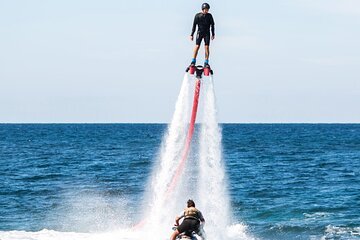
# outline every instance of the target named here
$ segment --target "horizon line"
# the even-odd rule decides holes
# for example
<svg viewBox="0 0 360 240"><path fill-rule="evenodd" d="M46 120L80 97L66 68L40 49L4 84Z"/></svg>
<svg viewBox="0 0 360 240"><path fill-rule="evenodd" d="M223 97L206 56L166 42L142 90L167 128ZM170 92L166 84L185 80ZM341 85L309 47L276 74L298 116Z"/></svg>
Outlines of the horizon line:
<svg viewBox="0 0 360 240"><path fill-rule="evenodd" d="M12 124L64 124L105 124L103 125L110 124L161 124L165 124L167 125L171 123L169 122L0 122L1 125ZM217 124L360 124L360 122L220 122ZM197 122L196 124L201 124L201 122Z"/></svg>

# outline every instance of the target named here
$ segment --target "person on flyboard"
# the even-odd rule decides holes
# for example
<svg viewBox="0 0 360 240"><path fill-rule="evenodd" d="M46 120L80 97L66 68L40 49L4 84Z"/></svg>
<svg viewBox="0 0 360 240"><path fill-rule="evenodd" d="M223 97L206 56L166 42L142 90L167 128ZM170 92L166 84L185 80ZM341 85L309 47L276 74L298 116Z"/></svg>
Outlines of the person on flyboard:
<svg viewBox="0 0 360 240"><path fill-rule="evenodd" d="M183 213L175 219L175 226L177 226L176 230L175 230L171 236L170 240L175 240L178 235L182 233L183 233L188 236L191 236L193 232L200 236L203 239L205 239L205 233L203 229L203 225L205 224L205 220L201 212L196 208L195 207L195 203L193 200L189 199L187 202L187 208L185 208ZM184 219L180 225L179 226L179 222L183 217Z"/></svg>
<svg viewBox="0 0 360 240"><path fill-rule="evenodd" d="M192 31L190 37L191 41L195 40L194 39L194 35L197 25L198 31L197 29L196 40L196 45L194 49L193 58L190 65L191 66L196 64L196 60L200 45L203 39L204 39L205 47L205 57L204 68L209 66L209 51L210 39L214 41L215 35L215 29L214 24L215 26L214 20L212 16L209 12L210 6L208 3L203 3L202 6L202 12L196 14L194 19ZM211 30L211 37L210 34L210 28Z"/></svg>

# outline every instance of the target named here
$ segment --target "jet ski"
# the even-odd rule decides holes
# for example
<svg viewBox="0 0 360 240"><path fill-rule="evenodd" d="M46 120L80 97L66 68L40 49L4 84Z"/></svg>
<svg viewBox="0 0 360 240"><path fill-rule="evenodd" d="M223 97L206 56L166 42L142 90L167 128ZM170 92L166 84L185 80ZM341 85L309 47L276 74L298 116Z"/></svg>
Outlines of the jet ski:
<svg viewBox="0 0 360 240"><path fill-rule="evenodd" d="M199 235L195 233L195 231L191 232L185 232L178 235L176 239L183 240L204 240L206 239L199 236ZM175 231L177 228L175 227L171 228Z"/></svg>

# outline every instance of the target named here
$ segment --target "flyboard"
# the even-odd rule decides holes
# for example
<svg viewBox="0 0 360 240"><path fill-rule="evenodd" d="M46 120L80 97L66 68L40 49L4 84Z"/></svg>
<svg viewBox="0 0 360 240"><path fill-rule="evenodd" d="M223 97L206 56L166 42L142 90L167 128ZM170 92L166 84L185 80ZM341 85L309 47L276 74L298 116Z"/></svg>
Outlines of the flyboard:
<svg viewBox="0 0 360 240"><path fill-rule="evenodd" d="M199 99L202 76L208 76L213 75L213 71L209 65L204 66L200 65L195 65L191 64L186 70L190 75L194 75L196 77L195 88L192 111L190 120L189 127L183 152L181 160L169 185L166 194L167 196L171 194L177 183L184 169L190 148L191 142L193 136L196 119L197 112Z"/></svg>

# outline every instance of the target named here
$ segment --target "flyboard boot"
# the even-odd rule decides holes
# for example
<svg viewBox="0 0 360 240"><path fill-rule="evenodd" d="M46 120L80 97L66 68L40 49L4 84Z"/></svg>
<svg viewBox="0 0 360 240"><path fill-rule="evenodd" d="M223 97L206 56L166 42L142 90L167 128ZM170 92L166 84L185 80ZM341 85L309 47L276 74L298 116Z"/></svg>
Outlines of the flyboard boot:
<svg viewBox="0 0 360 240"><path fill-rule="evenodd" d="M188 68L187 66L186 72L188 72L192 75L195 73L196 69L196 59L192 59L191 63L190 64Z"/></svg>
<svg viewBox="0 0 360 240"><path fill-rule="evenodd" d="M208 62L208 60L205 60L203 69L204 69L203 71L205 76L209 76L210 74L213 75L213 72Z"/></svg>

